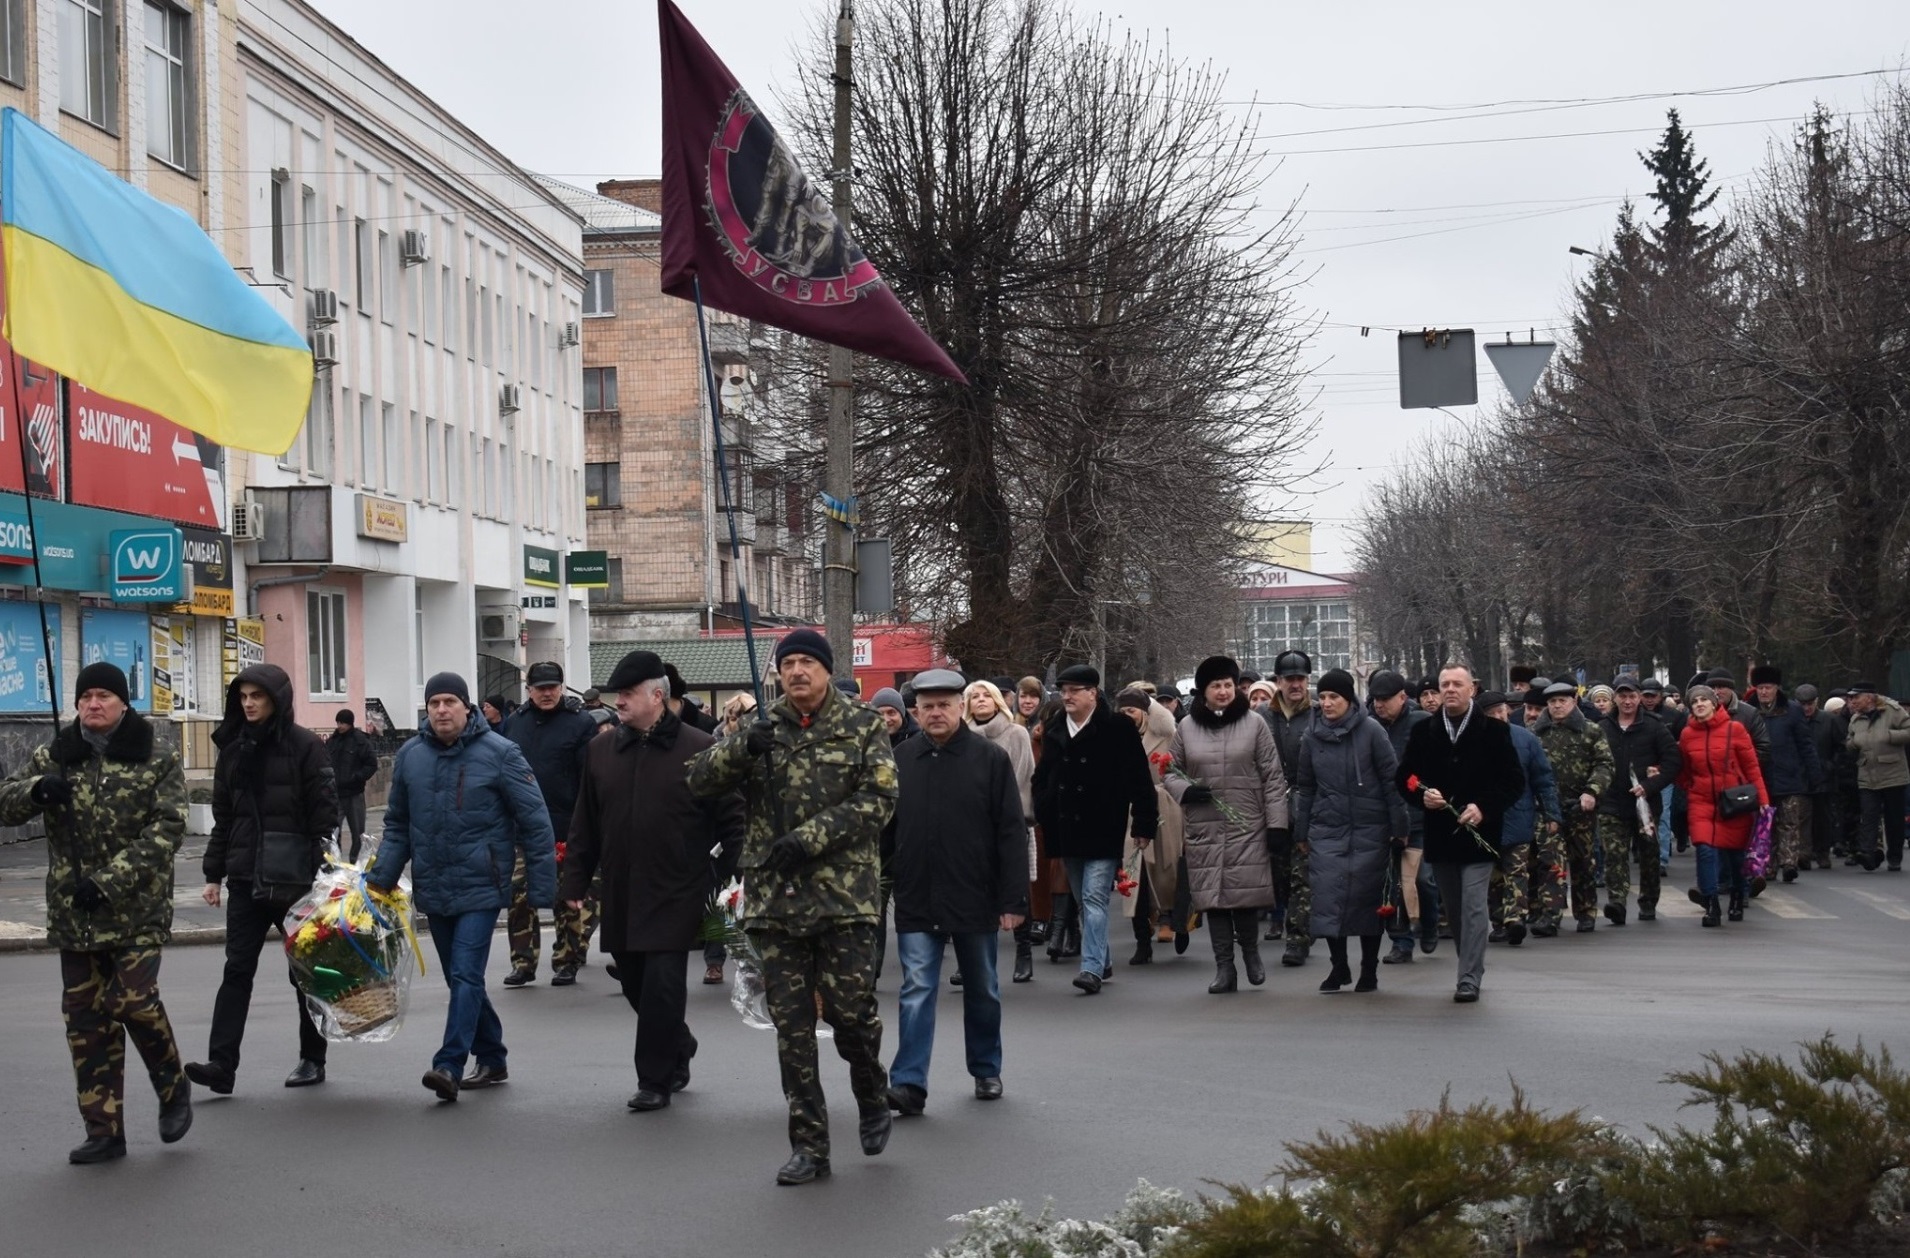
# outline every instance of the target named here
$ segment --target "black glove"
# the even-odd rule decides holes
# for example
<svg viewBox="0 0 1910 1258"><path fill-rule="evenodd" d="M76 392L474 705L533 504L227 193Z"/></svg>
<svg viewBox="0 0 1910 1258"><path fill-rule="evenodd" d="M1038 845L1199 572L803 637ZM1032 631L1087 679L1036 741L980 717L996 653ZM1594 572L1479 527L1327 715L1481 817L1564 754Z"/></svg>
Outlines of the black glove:
<svg viewBox="0 0 1910 1258"><path fill-rule="evenodd" d="M82 877L74 889L73 898L76 905L84 911L91 912L106 904L106 897L91 877ZM53 779L61 782L65 779Z"/></svg>
<svg viewBox="0 0 1910 1258"><path fill-rule="evenodd" d="M792 871L807 859L807 854L800 840L794 834L787 834L773 840L764 858L763 868L777 874L786 874Z"/></svg>
<svg viewBox="0 0 1910 1258"><path fill-rule="evenodd" d="M1213 792L1208 786L1199 784L1191 784L1184 791L1180 801L1183 807L1210 803L1213 799Z"/></svg>
<svg viewBox="0 0 1910 1258"><path fill-rule="evenodd" d="M70 803L73 796L72 782L62 776L44 775L36 780L29 793L32 800L43 806L62 806Z"/></svg>
<svg viewBox="0 0 1910 1258"><path fill-rule="evenodd" d="M754 721L750 727L745 740L746 749L752 757L766 755L775 745L775 727L773 722L767 719Z"/></svg>
<svg viewBox="0 0 1910 1258"><path fill-rule="evenodd" d="M1266 840L1270 853L1277 853L1284 850L1291 844L1291 831L1285 828L1269 827L1266 832Z"/></svg>

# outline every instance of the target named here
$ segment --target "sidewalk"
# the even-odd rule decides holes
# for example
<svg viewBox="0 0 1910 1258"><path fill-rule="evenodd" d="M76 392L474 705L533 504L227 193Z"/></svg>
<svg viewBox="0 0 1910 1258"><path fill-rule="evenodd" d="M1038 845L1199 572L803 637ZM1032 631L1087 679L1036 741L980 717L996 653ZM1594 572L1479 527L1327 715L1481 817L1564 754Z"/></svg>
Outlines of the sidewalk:
<svg viewBox="0 0 1910 1258"><path fill-rule="evenodd" d="M0 953L46 948L45 917L46 846L44 838L0 846ZM174 918L171 945L224 943L226 910L210 906L202 899L205 881L201 863L209 836L188 835L178 854L175 867ZM382 832L383 808L368 809L365 841L367 851L374 850L377 838Z"/></svg>

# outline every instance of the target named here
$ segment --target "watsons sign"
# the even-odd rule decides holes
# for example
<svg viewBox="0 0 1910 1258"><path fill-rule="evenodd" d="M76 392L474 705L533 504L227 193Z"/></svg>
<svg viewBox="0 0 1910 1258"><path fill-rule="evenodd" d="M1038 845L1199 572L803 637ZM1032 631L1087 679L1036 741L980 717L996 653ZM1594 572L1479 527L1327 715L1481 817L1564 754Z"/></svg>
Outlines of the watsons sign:
<svg viewBox="0 0 1910 1258"><path fill-rule="evenodd" d="M152 450L152 426L148 423L126 416L82 405L79 409L78 434L81 440L108 446L136 454L149 454Z"/></svg>
<svg viewBox="0 0 1910 1258"><path fill-rule="evenodd" d="M0 563L30 563L32 559L32 532L24 518L8 515L0 515Z"/></svg>

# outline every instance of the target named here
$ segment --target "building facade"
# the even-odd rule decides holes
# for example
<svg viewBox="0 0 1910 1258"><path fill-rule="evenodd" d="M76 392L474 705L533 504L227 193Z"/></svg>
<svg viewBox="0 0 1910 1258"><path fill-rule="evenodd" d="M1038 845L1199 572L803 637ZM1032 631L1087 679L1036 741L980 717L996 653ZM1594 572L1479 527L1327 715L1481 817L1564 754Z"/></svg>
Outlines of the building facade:
<svg viewBox="0 0 1910 1258"><path fill-rule="evenodd" d="M605 554L606 584L591 594L591 637L601 640L683 638L741 624L723 488L715 477L716 453L694 305L661 292L660 181L606 180L594 193L544 178L543 183L584 219L585 304L582 325L586 516L589 548ZM722 408L727 489L736 507L737 540L755 614L766 623L804 623L816 615L817 583L809 529L814 494L753 426L751 416L762 388L761 363L750 324L718 311L709 311L709 346Z"/></svg>
<svg viewBox="0 0 1910 1258"><path fill-rule="evenodd" d="M261 289L312 342L319 369L310 412L295 445L281 457L250 456L234 479L243 518L236 545L245 610L262 622L264 658L285 666L314 724L344 706L414 729L428 675L448 668L466 676L475 694L521 695L521 671L532 661L557 659L578 679L589 669L584 594L566 580L569 554L584 548L582 323L585 299L581 219L560 199L300 0L239 0L227 126L232 260L269 286Z"/></svg>
<svg viewBox="0 0 1910 1258"><path fill-rule="evenodd" d="M1247 563L1239 593L1240 629L1230 648L1242 667L1271 678L1278 654L1293 648L1308 652L1316 675L1338 667L1361 677L1371 671L1370 650L1361 645L1353 598L1356 578L1350 574L1321 574L1279 564L1254 561Z"/></svg>

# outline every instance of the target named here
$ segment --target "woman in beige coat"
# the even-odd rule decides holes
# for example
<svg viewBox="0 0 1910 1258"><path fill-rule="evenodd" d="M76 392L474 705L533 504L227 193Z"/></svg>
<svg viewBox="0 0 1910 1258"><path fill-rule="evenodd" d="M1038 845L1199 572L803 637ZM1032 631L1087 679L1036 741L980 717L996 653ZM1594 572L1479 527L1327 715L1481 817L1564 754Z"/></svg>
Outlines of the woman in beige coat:
<svg viewBox="0 0 1910 1258"><path fill-rule="evenodd" d="M1033 830L1034 809L1031 785L1035 764L1029 731L1016 721L1014 711L996 686L986 679L970 683L965 692L967 722L971 728L1003 750L1012 764L1028 832L1028 873L1031 889L1040 872ZM1016 957L1012 980L1019 984L1033 979L1032 949L1034 940L1031 914L1015 931Z"/></svg>
<svg viewBox="0 0 1910 1258"><path fill-rule="evenodd" d="M1183 817L1181 808L1164 786L1164 769L1160 758L1169 755L1177 723L1165 707L1139 688L1129 688L1118 695L1117 708L1139 728L1155 782L1159 818L1156 839L1139 849L1142 854L1131 895L1121 897L1121 912L1132 919L1136 948L1129 965L1151 964L1157 924L1172 927L1176 955L1185 952L1189 941L1181 892L1179 863L1183 854ZM1134 872L1137 847L1130 833L1124 849L1124 867Z"/></svg>
<svg viewBox="0 0 1910 1258"><path fill-rule="evenodd" d="M1275 903L1268 831L1288 828L1287 786L1271 727L1250 711L1246 696L1238 691L1239 666L1228 656L1215 656L1203 661L1196 671L1197 697L1188 718L1177 726L1170 752L1172 763L1165 786L1184 810L1184 848L1192 908L1205 913L1215 952L1216 975L1209 992L1220 994L1238 989L1233 950L1237 942L1248 981L1257 986L1266 980L1259 949L1257 914Z"/></svg>

